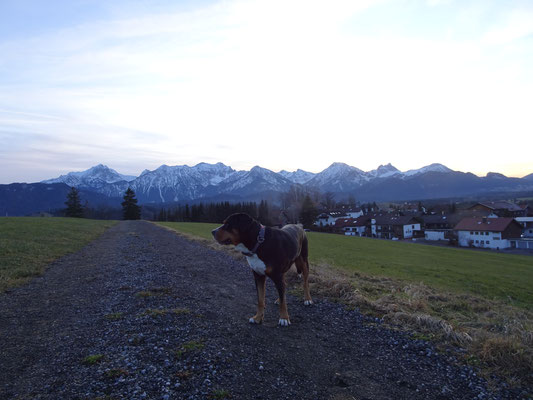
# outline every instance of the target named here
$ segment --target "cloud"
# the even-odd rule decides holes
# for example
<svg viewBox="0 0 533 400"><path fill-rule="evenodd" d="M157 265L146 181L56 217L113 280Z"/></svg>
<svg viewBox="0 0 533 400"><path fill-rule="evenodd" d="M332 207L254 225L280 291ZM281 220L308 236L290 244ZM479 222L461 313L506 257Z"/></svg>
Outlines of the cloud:
<svg viewBox="0 0 533 400"><path fill-rule="evenodd" d="M408 33L384 30L377 33L352 29L363 22L380 26L383 15L403 10L401 4L389 1L284 2L259 0L218 2L170 11L118 14L114 19L95 19L35 37L0 41L0 121L0 131L19 137L17 147L6 147L0 167L6 167L17 159L39 160L38 168L61 163L61 169L83 163L116 162L128 169L120 172L133 173L135 168L154 168L161 164L195 163L206 160L223 161L239 169L259 164L272 169L306 169L318 171L333 161L346 161L366 170L390 161L401 169L418 168L422 162L433 163L427 144L438 143L440 151L450 155L452 169L466 154L463 150L477 147L480 133L489 139L511 129L518 138L526 135L532 83L522 58L503 58L490 52L491 46L472 38L436 39ZM400 149L417 157L404 157Z"/></svg>
<svg viewBox="0 0 533 400"><path fill-rule="evenodd" d="M485 43L493 45L501 45L529 37L532 39L533 33L533 10L516 9L506 14L504 20L500 23L493 27L484 35L483 40Z"/></svg>

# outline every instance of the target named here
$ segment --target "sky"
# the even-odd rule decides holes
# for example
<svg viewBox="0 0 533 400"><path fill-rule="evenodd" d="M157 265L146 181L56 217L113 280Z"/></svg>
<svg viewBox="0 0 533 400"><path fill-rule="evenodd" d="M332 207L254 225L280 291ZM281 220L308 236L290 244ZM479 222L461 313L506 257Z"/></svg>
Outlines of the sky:
<svg viewBox="0 0 533 400"><path fill-rule="evenodd" d="M491 171L518 177L533 173L533 1L493 0L282 0L169 1L127 0L0 0L0 183L35 182L103 163L123 174L136 175L159 166L222 162L236 169L249 169L256 165L276 171L302 169L317 173L337 161L368 171L388 162L403 171L435 163L482 176Z"/></svg>

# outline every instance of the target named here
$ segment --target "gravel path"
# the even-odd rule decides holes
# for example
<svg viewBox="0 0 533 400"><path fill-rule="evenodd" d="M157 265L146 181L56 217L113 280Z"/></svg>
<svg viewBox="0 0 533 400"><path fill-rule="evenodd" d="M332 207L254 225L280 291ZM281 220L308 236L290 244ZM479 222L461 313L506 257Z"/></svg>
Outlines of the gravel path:
<svg viewBox="0 0 533 400"><path fill-rule="evenodd" d="M256 294L251 271L244 263L146 222L125 220L80 251L53 263L44 275L25 286L0 296L0 398L30 399L224 399L467 399L520 398L520 394L501 387L491 392L471 368L455 366L452 356L438 354L430 344L382 327L379 322L315 296L316 305L304 308L302 299L288 295L292 326L279 329L274 286L267 284L267 307L264 325L250 325L246 320L255 313Z"/></svg>

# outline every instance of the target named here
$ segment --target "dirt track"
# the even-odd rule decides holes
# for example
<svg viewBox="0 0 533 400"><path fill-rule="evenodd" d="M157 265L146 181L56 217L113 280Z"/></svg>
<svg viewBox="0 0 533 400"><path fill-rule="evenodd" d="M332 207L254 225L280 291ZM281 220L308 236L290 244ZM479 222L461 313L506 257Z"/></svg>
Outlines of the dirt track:
<svg viewBox="0 0 533 400"><path fill-rule="evenodd" d="M379 322L317 297L313 307L304 307L302 299L289 295L288 302L292 325L288 328L276 327L278 319L274 287L267 283L267 308L264 325L255 326L246 322L255 312L256 297L252 274L246 265L223 253L215 251L146 222L122 222L79 252L56 261L43 277L37 278L27 285L0 296L0 398L87 399L103 398L150 399L198 399L219 398L246 399L435 399L516 398L517 394L501 388L493 393L471 368L454 366L453 357L438 354L430 344L380 326ZM89 355L103 355L94 365L83 361Z"/></svg>

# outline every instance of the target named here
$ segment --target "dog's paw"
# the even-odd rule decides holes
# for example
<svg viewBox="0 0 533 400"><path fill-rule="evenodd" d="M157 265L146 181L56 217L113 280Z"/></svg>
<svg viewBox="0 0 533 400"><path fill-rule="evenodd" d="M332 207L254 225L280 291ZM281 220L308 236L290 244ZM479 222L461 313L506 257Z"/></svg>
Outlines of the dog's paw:
<svg viewBox="0 0 533 400"><path fill-rule="evenodd" d="M274 303L274 304L279 305L280 301L280 300L281 299L277 298Z"/></svg>
<svg viewBox="0 0 533 400"><path fill-rule="evenodd" d="M302 279L302 274L300 273L297 274L298 279Z"/></svg>
<svg viewBox="0 0 533 400"><path fill-rule="evenodd" d="M261 324L262 320L263 319L259 320L254 318L255 317L250 317L249 319L249 323L252 324Z"/></svg>
<svg viewBox="0 0 533 400"><path fill-rule="evenodd" d="M278 324L278 325L284 327L282 326L286 327L290 325L290 323L289 319L284 319L280 318Z"/></svg>
<svg viewBox="0 0 533 400"><path fill-rule="evenodd" d="M313 301L311 300L305 300L304 303L305 306L309 306L313 304Z"/></svg>

